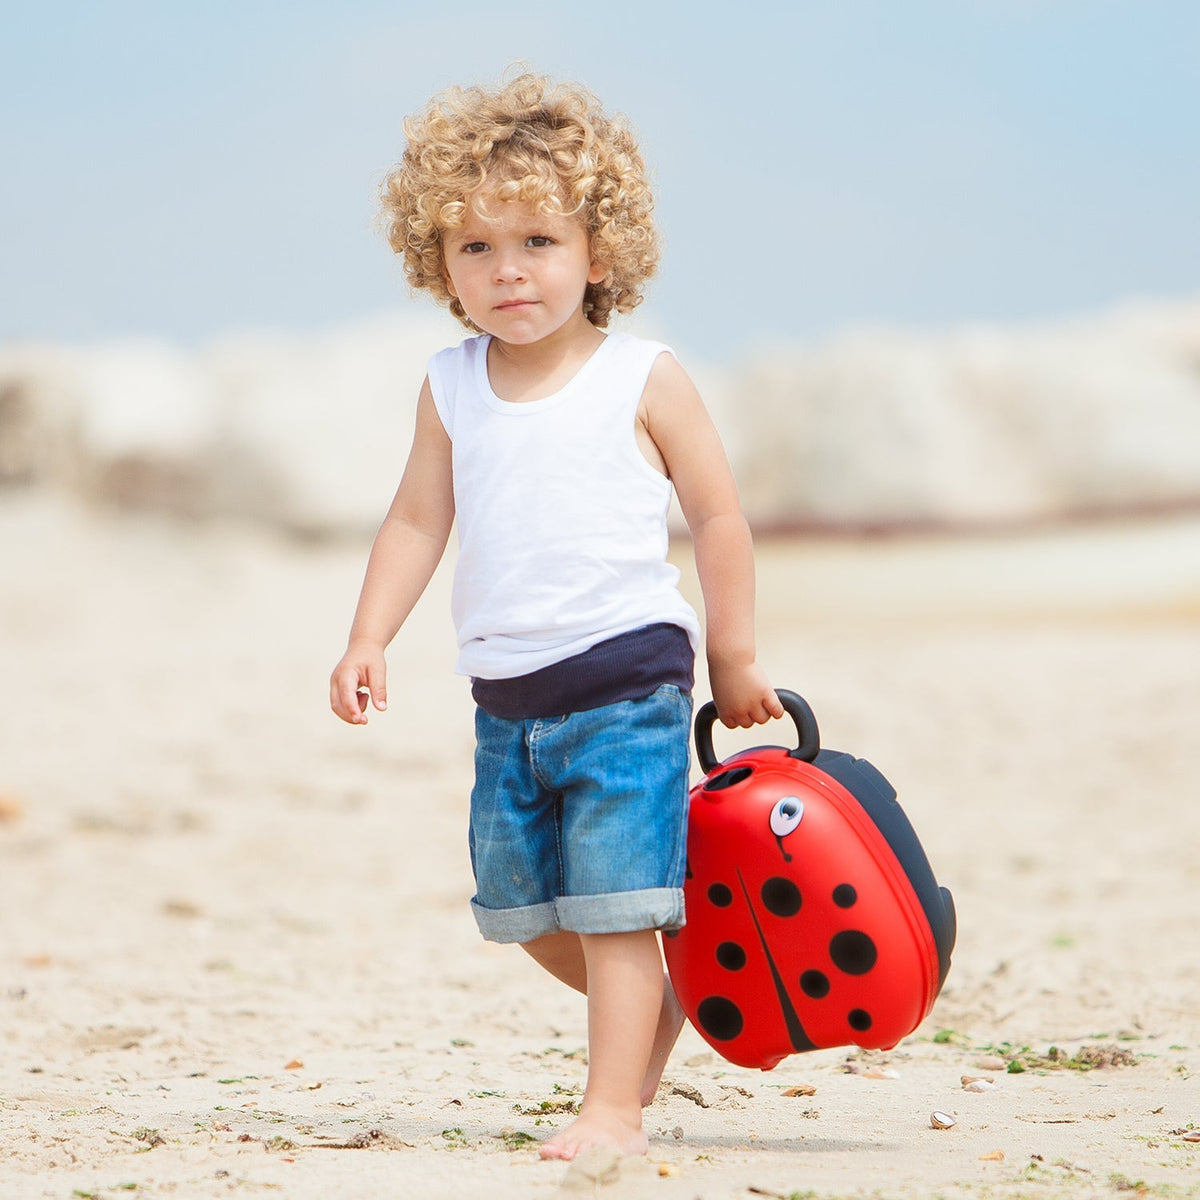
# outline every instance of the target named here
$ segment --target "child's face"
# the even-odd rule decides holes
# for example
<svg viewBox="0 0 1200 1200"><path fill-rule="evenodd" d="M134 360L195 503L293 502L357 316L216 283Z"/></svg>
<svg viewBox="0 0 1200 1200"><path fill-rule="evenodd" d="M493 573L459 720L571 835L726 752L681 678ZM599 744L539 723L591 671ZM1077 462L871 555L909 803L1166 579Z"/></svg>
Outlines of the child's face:
<svg viewBox="0 0 1200 1200"><path fill-rule="evenodd" d="M607 269L592 259L587 231L577 218L543 213L521 201L488 203L486 217L473 202L461 227L444 231L442 237L447 287L477 327L505 342L517 345L532 344L579 321L587 322L582 306L587 284L602 281Z"/></svg>

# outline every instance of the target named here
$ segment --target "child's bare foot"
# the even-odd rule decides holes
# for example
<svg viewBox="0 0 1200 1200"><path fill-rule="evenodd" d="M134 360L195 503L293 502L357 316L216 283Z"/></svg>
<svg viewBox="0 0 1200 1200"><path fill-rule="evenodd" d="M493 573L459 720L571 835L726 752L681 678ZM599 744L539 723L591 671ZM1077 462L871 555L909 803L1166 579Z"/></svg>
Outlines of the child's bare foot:
<svg viewBox="0 0 1200 1200"><path fill-rule="evenodd" d="M685 1018L668 976L664 981L664 993L648 1066L641 1088L641 1102L644 1107L653 1102L670 1054L680 1034Z"/></svg>
<svg viewBox="0 0 1200 1200"><path fill-rule="evenodd" d="M632 1119L621 1110L594 1103L586 1106L584 1110L572 1124L544 1142L539 1148L539 1154L544 1159L570 1160L594 1147L610 1147L622 1155L645 1155L648 1151L648 1140L641 1126L640 1113Z"/></svg>

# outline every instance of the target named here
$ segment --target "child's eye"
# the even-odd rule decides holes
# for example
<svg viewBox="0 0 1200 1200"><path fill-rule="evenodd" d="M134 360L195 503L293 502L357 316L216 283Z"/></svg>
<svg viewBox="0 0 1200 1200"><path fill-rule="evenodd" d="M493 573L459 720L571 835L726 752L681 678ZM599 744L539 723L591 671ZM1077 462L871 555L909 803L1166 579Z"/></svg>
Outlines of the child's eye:
<svg viewBox="0 0 1200 1200"><path fill-rule="evenodd" d="M528 240L528 244L532 247L545 247L553 244L553 239L547 236L541 235L533 235Z"/></svg>
<svg viewBox="0 0 1200 1200"><path fill-rule="evenodd" d="M462 248L464 253L469 254L477 254L486 251L488 247L486 243L477 241L466 243Z"/></svg>

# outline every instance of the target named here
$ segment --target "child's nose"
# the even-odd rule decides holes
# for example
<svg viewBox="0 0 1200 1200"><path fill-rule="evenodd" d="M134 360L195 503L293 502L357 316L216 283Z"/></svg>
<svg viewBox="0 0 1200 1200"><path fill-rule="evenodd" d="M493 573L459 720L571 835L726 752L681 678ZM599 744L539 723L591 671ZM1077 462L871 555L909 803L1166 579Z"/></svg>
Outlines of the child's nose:
<svg viewBox="0 0 1200 1200"><path fill-rule="evenodd" d="M519 280L524 277L524 268L519 256L515 253L500 256L497 261L496 268L496 278L502 282L510 282Z"/></svg>

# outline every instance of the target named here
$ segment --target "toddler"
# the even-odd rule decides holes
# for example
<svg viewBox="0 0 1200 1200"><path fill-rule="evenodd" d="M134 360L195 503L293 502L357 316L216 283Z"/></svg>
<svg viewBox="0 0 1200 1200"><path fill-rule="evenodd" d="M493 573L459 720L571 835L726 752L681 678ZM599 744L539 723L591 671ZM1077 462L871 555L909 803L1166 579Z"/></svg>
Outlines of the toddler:
<svg viewBox="0 0 1200 1200"><path fill-rule="evenodd" d="M386 707L385 650L426 588L457 519L458 551L452 598L461 673L471 678L476 710L476 776L470 803L469 843L476 887L471 907L485 939L519 943L546 971L587 996L589 1075L579 1116L539 1147L543 1157L567 1159L600 1144L629 1155L647 1152L640 1108L651 1101L684 1019L663 970L658 932L682 926L692 681L701 623L677 588L679 573L668 561L667 509L673 487L690 530L704 602L709 683L723 723L744 728L783 715L778 699L755 659L752 542L722 445L694 385L667 346L606 330L613 313L634 309L659 257L644 163L628 127L603 112L588 91L525 74L492 91L478 87L446 90L406 125L407 149L385 182L383 205L390 243L403 260L410 283L445 303L474 336L433 356L419 394L413 443L396 495L373 544L346 651L331 676L331 707L351 725Z"/></svg>

